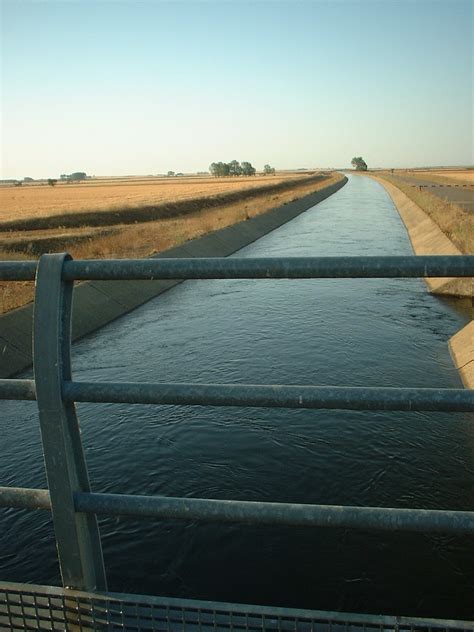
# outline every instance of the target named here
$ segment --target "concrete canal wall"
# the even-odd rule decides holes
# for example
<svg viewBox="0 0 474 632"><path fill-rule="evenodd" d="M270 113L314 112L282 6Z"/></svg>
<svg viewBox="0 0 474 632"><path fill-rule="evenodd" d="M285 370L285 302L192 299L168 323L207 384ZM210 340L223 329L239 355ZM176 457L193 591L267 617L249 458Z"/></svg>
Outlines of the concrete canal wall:
<svg viewBox="0 0 474 632"><path fill-rule="evenodd" d="M159 258L225 257L234 253L291 220L336 192L346 184L347 177L323 189L258 216L187 242L182 245L154 255ZM98 281L81 283L74 289L74 303L72 337L76 340L93 332L181 282L181 281L158 281ZM31 304L0 316L0 378L10 377L32 365L32 328L33 306Z"/></svg>
<svg viewBox="0 0 474 632"><path fill-rule="evenodd" d="M474 321L473 320L450 339L449 343L449 347L453 361L461 376L466 388L474 388Z"/></svg>
<svg viewBox="0 0 474 632"><path fill-rule="evenodd" d="M370 176L381 184L387 191L395 205L406 228L414 250L417 255L461 255L462 253L432 219L415 203L406 196L400 189L388 182L375 176ZM449 344L451 355L466 388L474 388L474 323L472 321L450 339ZM473 280L468 278L426 278L425 281L431 293L443 295L473 298Z"/></svg>

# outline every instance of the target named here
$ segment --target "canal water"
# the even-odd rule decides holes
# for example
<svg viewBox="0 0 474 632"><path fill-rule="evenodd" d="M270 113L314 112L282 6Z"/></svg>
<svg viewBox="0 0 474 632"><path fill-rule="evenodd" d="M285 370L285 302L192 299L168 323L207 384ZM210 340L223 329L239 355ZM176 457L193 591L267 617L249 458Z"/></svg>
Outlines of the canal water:
<svg viewBox="0 0 474 632"><path fill-rule="evenodd" d="M272 409L82 404L78 406L93 491L307 503L474 510L474 417L467 414L283 410ZM185 282L73 347L74 377L83 380L149 381L461 388L461 383L449 357L447 341L467 320L447 302L431 296L419 279L391 280L225 280ZM474 616L474 563L472 538L339 529L236 526L108 517L100 522L110 589L116 591L333 610L465 618ZM382 186L368 178L350 177L347 186L323 202L240 252L237 256L409 255L413 253L404 226ZM49 514L7 510L0 517L0 576L6 580L56 584L60 581ZM2 402L0 484L45 487L45 481L35 403Z"/></svg>

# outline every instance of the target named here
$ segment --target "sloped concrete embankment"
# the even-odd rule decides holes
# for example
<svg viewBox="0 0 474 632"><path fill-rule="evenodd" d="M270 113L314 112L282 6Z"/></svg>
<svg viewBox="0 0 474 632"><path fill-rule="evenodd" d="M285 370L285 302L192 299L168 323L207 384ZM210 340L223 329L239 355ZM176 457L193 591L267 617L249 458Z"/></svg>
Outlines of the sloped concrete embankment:
<svg viewBox="0 0 474 632"><path fill-rule="evenodd" d="M452 337L449 342L449 346L452 358L455 365L458 370L463 382L467 388L474 388L474 321L472 321Z"/></svg>
<svg viewBox="0 0 474 632"><path fill-rule="evenodd" d="M85 336L129 312L181 282L182 281L98 281L82 283L75 288L74 299L72 339L76 340ZM336 192L346 184L347 177L324 189L250 219L214 232L158 254L158 258L226 257L234 253L291 220ZM29 305L0 316L0 378L10 377L32 365L32 328L33 306Z"/></svg>
<svg viewBox="0 0 474 632"><path fill-rule="evenodd" d="M414 250L417 255L461 255L461 252L441 230L437 224L415 203L406 196L400 189L388 182L375 176L370 176L381 184L387 191L395 205L406 228ZM474 323L471 322L450 339L449 346L453 361L460 374L466 388L474 388ZM473 298L473 280L468 278L426 278L425 281L431 293L441 295Z"/></svg>

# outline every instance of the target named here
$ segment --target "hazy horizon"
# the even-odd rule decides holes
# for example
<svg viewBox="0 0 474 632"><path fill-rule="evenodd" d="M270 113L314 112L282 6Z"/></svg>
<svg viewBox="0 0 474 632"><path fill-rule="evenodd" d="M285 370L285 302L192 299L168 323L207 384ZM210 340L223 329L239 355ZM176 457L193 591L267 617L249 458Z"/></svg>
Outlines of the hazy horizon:
<svg viewBox="0 0 474 632"><path fill-rule="evenodd" d="M362 155L370 168L472 165L473 161L472 112L472 3L466 0L432 1L238 2L35 2L2 1L2 140L1 179L46 178L81 170L96 176L144 175L174 172L193 173L206 170L213 161L249 160L259 171L267 162L277 169L349 167L352 156Z"/></svg>

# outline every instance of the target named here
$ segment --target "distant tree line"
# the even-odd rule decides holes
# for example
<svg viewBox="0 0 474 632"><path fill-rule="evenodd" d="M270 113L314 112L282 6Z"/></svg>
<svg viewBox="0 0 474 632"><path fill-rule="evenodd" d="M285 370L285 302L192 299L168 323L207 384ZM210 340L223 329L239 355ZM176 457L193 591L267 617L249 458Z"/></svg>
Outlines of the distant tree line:
<svg viewBox="0 0 474 632"><path fill-rule="evenodd" d="M33 182L34 180L33 178L29 177L24 177L23 180L19 180L9 179L0 180L0 183L5 184L12 184L17 187L18 187L22 186L23 182Z"/></svg>
<svg viewBox="0 0 474 632"><path fill-rule="evenodd" d="M75 181L81 181L87 179L87 174L84 172L75 172L71 174L61 174L60 177L61 180L70 182Z"/></svg>
<svg viewBox="0 0 474 632"><path fill-rule="evenodd" d="M69 183L81 181L89 178L85 172L75 172L71 174L61 174L60 179ZM20 187L24 183L31 183L37 181L31 177L26 176L21 180L16 180L10 179L4 180L0 180L1 183L6 184L12 184L15 186ZM53 178L47 178L47 184L51 186L55 186L59 179ZM44 182L41 178L36 182Z"/></svg>
<svg viewBox="0 0 474 632"><path fill-rule="evenodd" d="M366 171L368 167L366 163L362 157L354 157L351 162L351 165L357 170L361 170Z"/></svg>
<svg viewBox="0 0 474 632"><path fill-rule="evenodd" d="M219 162L213 162L209 168L209 172L216 177L233 176L238 176L242 175L247 176L251 176L256 174L256 170L250 162L244 161L240 163L236 160L234 160L229 163Z"/></svg>

